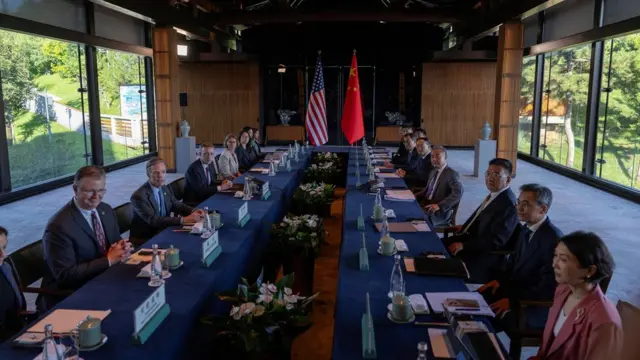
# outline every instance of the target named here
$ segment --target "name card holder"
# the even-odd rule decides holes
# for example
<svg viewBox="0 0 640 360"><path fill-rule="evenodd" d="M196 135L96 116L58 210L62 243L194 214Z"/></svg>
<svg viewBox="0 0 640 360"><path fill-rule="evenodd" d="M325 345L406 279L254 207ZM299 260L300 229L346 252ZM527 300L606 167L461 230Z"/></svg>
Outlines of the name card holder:
<svg viewBox="0 0 640 360"><path fill-rule="evenodd" d="M362 234L362 246L360 250L359 251L359 267L361 271L369 271L368 253L366 246L365 234L363 232Z"/></svg>
<svg viewBox="0 0 640 360"><path fill-rule="evenodd" d="M250 215L248 209L248 202L246 202L239 208L238 213L238 225L241 229L242 228L248 223L250 219Z"/></svg>
<svg viewBox="0 0 640 360"><path fill-rule="evenodd" d="M363 314L361 322L362 338L362 357L365 359L377 359L377 354L375 342L375 336L373 324L373 321L370 310L370 302L369 293L366 293L366 312Z"/></svg>
<svg viewBox="0 0 640 360"><path fill-rule="evenodd" d="M269 184L269 182L267 181L262 184L261 189L262 194L261 197L262 200L268 200L271 194Z"/></svg>
<svg viewBox="0 0 640 360"><path fill-rule="evenodd" d="M365 229L365 223L363 215L362 206L362 204L360 204L360 214L357 219L357 230L362 231L366 230Z"/></svg>
<svg viewBox="0 0 640 360"><path fill-rule="evenodd" d="M219 231L215 231L209 238L202 243L202 265L205 267L209 267L217 258L221 253L222 249L219 243Z"/></svg>
<svg viewBox="0 0 640 360"><path fill-rule="evenodd" d="M164 284L155 290L134 312L134 324L133 343L139 345L144 344L169 314L170 312L170 306L166 302L165 291Z"/></svg>

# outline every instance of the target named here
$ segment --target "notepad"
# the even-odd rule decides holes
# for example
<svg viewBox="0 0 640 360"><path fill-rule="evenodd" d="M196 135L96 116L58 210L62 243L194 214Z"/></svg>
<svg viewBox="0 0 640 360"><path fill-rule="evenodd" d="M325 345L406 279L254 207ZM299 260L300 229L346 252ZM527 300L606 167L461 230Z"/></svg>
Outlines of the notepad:
<svg viewBox="0 0 640 360"><path fill-rule="evenodd" d="M438 293L425 293L428 302L435 313L443 313L445 307L444 302L448 299L459 299L474 300L478 302L479 306L479 310L461 310L454 308L447 307L447 310L453 313L472 315L482 315L494 317L496 316L480 293L474 292L442 292Z"/></svg>
<svg viewBox="0 0 640 360"><path fill-rule="evenodd" d="M434 357L439 358L455 358L455 353L447 335L447 329L429 328L428 333Z"/></svg>
<svg viewBox="0 0 640 360"><path fill-rule="evenodd" d="M400 232L416 232L418 231L412 223L408 222L401 222L393 223L393 222L388 224L389 226L389 230L391 233ZM375 225L376 229L380 232L382 228L382 223L375 223Z"/></svg>
<svg viewBox="0 0 640 360"><path fill-rule="evenodd" d="M375 175L379 178L401 178L395 173L378 173Z"/></svg>
<svg viewBox="0 0 640 360"><path fill-rule="evenodd" d="M27 333L43 333L45 325L52 324L54 333L68 333L73 329L77 328L78 324L89 316L103 320L111 313L111 310L102 311L94 310L81 310L61 309L57 309L27 330Z"/></svg>

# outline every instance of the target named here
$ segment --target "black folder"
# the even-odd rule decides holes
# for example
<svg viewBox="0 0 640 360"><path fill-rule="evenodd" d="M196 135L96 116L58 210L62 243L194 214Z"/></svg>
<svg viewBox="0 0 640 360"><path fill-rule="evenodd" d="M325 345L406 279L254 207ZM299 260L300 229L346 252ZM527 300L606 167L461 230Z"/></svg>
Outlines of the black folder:
<svg viewBox="0 0 640 360"><path fill-rule="evenodd" d="M414 262L415 272L419 274L430 275L456 277L467 279L470 277L469 273L465 264L461 260L449 258L447 259L435 259L424 257L415 257Z"/></svg>

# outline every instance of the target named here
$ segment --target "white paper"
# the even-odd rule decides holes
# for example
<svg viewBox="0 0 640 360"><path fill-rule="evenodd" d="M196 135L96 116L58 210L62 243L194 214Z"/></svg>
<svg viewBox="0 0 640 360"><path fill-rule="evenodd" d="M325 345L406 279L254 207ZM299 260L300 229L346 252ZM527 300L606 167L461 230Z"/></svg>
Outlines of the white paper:
<svg viewBox="0 0 640 360"><path fill-rule="evenodd" d="M401 178L395 173L378 173L375 175L379 178Z"/></svg>
<svg viewBox="0 0 640 360"><path fill-rule="evenodd" d="M481 294L474 292L442 292L438 293L425 293L427 299L435 313L444 313L444 307L443 302L447 299L456 298L454 299L476 300L480 305L480 310L458 310L455 308L447 307L448 311L459 314L480 315L495 317L494 313Z"/></svg>
<svg viewBox="0 0 640 360"><path fill-rule="evenodd" d="M414 201L415 197L413 193L409 190L389 190L391 189L387 190L386 191L385 199L393 201Z"/></svg>
<svg viewBox="0 0 640 360"><path fill-rule="evenodd" d="M404 240L400 239L396 239L398 240L395 240L395 245L398 251L400 252L404 252L409 251L408 247Z"/></svg>
<svg viewBox="0 0 640 360"><path fill-rule="evenodd" d="M27 332L37 333L44 332L45 325L52 324L54 333L68 333L73 329L77 328L78 324L89 316L103 320L111 313L111 310L102 311L94 310L81 310L61 309L57 309L27 330Z"/></svg>
<svg viewBox="0 0 640 360"><path fill-rule="evenodd" d="M433 328L429 328L428 331L430 342L434 357L439 358L455 358L454 352L449 342L446 329Z"/></svg>
<svg viewBox="0 0 640 360"><path fill-rule="evenodd" d="M416 229L419 232L426 232L430 231L430 229L427 224L426 222L412 222L412 224Z"/></svg>

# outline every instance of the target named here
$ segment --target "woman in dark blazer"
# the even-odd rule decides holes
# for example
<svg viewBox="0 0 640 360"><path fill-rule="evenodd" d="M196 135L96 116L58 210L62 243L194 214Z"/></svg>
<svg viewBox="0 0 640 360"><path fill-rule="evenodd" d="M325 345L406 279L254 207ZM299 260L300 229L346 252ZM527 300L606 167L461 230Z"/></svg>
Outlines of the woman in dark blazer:
<svg viewBox="0 0 640 360"><path fill-rule="evenodd" d="M619 359L622 349L623 332L619 315L615 307L605 296L599 284L601 280L611 278L614 268L614 262L604 242L595 233L575 232L560 239L555 251L553 262L554 275L558 285L544 331L542 344L537 355L529 360L588 360Z"/></svg>
<svg viewBox="0 0 640 360"><path fill-rule="evenodd" d="M235 150L237 155L239 168L241 172L248 171L257 161L257 157L250 144L249 145L250 136L248 131L242 130L239 135L240 145Z"/></svg>

